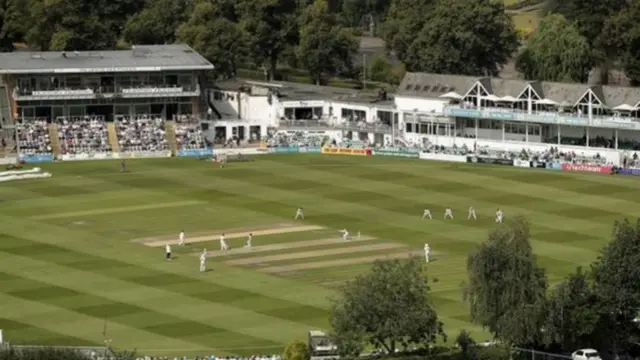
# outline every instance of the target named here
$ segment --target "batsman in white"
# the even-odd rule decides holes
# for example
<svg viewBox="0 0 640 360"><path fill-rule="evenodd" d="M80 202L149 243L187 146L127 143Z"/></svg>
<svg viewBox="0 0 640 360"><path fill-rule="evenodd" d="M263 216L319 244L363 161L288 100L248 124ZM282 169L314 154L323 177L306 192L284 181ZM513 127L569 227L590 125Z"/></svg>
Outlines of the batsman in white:
<svg viewBox="0 0 640 360"><path fill-rule="evenodd" d="M225 235L223 232L220 237L220 251L225 251L229 249L225 240Z"/></svg>
<svg viewBox="0 0 640 360"><path fill-rule="evenodd" d="M429 263L430 259L430 255L431 249L429 245L430 244L425 244L424 249L425 253L425 257L426 263Z"/></svg>
<svg viewBox="0 0 640 360"><path fill-rule="evenodd" d="M172 257L171 252L171 248L170 244L166 244L165 246L165 250L166 260L171 260Z"/></svg>
<svg viewBox="0 0 640 360"><path fill-rule="evenodd" d="M454 219L453 215L452 210L451 208L447 208L445 209L444 220L449 219L453 220Z"/></svg>
<svg viewBox="0 0 640 360"><path fill-rule="evenodd" d="M342 235L342 239L344 240L348 240L349 232L348 233L347 229L343 229L339 231Z"/></svg>
<svg viewBox="0 0 640 360"><path fill-rule="evenodd" d="M249 233L248 236L246 244L244 247L247 248L251 248L252 244L252 233Z"/></svg>
<svg viewBox="0 0 640 360"><path fill-rule="evenodd" d="M183 246L184 246L185 235L184 231L181 231L179 235L179 239L178 246L182 247Z"/></svg>
<svg viewBox="0 0 640 360"><path fill-rule="evenodd" d="M477 219L475 210L472 205L471 207L470 205L468 212L468 220L472 219L475 220Z"/></svg>
<svg viewBox="0 0 640 360"><path fill-rule="evenodd" d="M432 217L431 213L429 209L425 208L423 212L422 219L423 220L427 218L430 219L432 219Z"/></svg>
<svg viewBox="0 0 640 360"><path fill-rule="evenodd" d="M503 217L504 215L502 211L498 208L496 212L496 218L495 222L498 223L502 223L503 221Z"/></svg>
<svg viewBox="0 0 640 360"><path fill-rule="evenodd" d="M303 210L300 206L299 208L297 208L296 214L294 218L294 220L298 220L299 219L304 220L304 217Z"/></svg>
<svg viewBox="0 0 640 360"><path fill-rule="evenodd" d="M207 251L208 250L204 249L200 256L200 272L206 272L206 265Z"/></svg>

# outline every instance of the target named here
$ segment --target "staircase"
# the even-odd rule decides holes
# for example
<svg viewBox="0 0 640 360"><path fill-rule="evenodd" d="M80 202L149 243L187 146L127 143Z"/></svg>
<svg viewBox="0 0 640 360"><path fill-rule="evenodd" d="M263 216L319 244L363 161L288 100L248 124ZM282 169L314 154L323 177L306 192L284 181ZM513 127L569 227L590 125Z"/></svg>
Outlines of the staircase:
<svg viewBox="0 0 640 360"><path fill-rule="evenodd" d="M167 142L168 142L173 155L174 156L176 156L178 151L178 143L177 145L175 130L173 121L165 121L165 128L166 134L165 134Z"/></svg>
<svg viewBox="0 0 640 360"><path fill-rule="evenodd" d="M53 154L55 158L58 158L61 152L60 141L58 134L58 128L56 123L52 123L50 124L49 125L49 133L50 145L52 149Z"/></svg>
<svg viewBox="0 0 640 360"><path fill-rule="evenodd" d="M115 124L115 122L108 122L107 124L108 138L111 148L113 152L118 153L120 152L120 148L117 134Z"/></svg>

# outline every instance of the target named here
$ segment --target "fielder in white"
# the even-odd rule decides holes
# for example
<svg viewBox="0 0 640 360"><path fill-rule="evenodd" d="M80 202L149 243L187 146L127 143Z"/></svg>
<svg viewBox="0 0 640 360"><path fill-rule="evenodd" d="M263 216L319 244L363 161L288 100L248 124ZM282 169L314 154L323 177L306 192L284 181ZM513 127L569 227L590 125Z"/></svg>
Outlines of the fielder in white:
<svg viewBox="0 0 640 360"><path fill-rule="evenodd" d="M220 239L220 251L225 251L229 249L225 240L225 234L221 234Z"/></svg>
<svg viewBox="0 0 640 360"><path fill-rule="evenodd" d="M471 206L470 205L468 212L468 220L472 219L475 220L477 219L475 209Z"/></svg>
<svg viewBox="0 0 640 360"><path fill-rule="evenodd" d="M432 217L431 213L429 209L425 208L423 212L422 219L423 220L427 218L430 219L432 219Z"/></svg>
<svg viewBox="0 0 640 360"><path fill-rule="evenodd" d="M252 244L252 233L249 233L248 236L246 244L244 247L247 248L251 248Z"/></svg>
<svg viewBox="0 0 640 360"><path fill-rule="evenodd" d="M304 220L303 208L299 207L296 212L296 214L294 218L294 220L296 220L300 219Z"/></svg>
<svg viewBox="0 0 640 360"><path fill-rule="evenodd" d="M349 232L348 233L347 229L343 229L339 231L342 235L342 239L344 240L348 240Z"/></svg>
<svg viewBox="0 0 640 360"><path fill-rule="evenodd" d="M445 210L444 219L449 219L453 220L454 219L453 215L452 210L451 208L446 208Z"/></svg>
<svg viewBox="0 0 640 360"><path fill-rule="evenodd" d="M166 260L171 260L172 257L171 252L171 246L168 244L166 244L165 247Z"/></svg>
<svg viewBox="0 0 640 360"><path fill-rule="evenodd" d="M495 222L498 223L502 223L503 221L503 217L504 215L502 211L498 208L496 212L496 218Z"/></svg>
<svg viewBox="0 0 640 360"><path fill-rule="evenodd" d="M207 253L206 249L204 249L200 256L200 272L206 272L206 263Z"/></svg>
<svg viewBox="0 0 640 360"><path fill-rule="evenodd" d="M185 235L184 231L181 231L179 235L179 239L178 246L182 247L183 246L184 246Z"/></svg>
<svg viewBox="0 0 640 360"><path fill-rule="evenodd" d="M425 257L426 263L429 263L430 259L430 255L431 249L429 245L430 244L425 244L424 249L425 253Z"/></svg>

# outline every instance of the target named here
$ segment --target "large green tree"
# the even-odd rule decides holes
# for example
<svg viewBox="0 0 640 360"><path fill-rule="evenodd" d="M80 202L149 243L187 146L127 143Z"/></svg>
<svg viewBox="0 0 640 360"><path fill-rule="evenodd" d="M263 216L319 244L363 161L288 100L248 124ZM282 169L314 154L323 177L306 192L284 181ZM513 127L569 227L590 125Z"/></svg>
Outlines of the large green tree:
<svg viewBox="0 0 640 360"><path fill-rule="evenodd" d="M179 26L188 19L189 13L189 2L185 0L155 0L150 2L146 8L130 17L124 26L123 36L126 41L131 44L158 44L171 43L176 40L176 31Z"/></svg>
<svg viewBox="0 0 640 360"><path fill-rule="evenodd" d="M599 332L601 316L604 311L594 290L590 274L578 268L575 273L570 274L564 281L557 285L549 295L545 311L546 315L544 326L545 341L549 344L557 344L567 351L583 347L595 347L601 343L600 339L606 337L603 332Z"/></svg>
<svg viewBox="0 0 640 360"><path fill-rule="evenodd" d="M528 79L565 82L579 82L584 83L588 81L589 73L594 64L588 41L582 36L574 26L561 15L557 14L552 14L543 18L534 33L528 39L526 45L519 55L516 64L518 70Z"/></svg>
<svg viewBox="0 0 640 360"><path fill-rule="evenodd" d="M269 78L273 81L279 58L286 48L296 44L298 35L297 26L297 0L237 0L237 7L240 17L241 26L248 36L249 48L251 52L251 57L256 65L265 67Z"/></svg>
<svg viewBox="0 0 640 360"><path fill-rule="evenodd" d="M351 27L362 27L368 29L370 21L373 21L376 25L381 22L388 10L390 5L390 0L343 0L340 15L345 25Z"/></svg>
<svg viewBox="0 0 640 360"><path fill-rule="evenodd" d="M545 273L538 265L530 244L530 233L528 221L521 217L517 217L491 232L488 239L469 255L467 263L468 281L464 289L465 297L470 306L470 314L473 321L485 327L497 338L509 344L522 345L533 345L542 343L541 330L544 318L543 313L547 283Z"/></svg>
<svg viewBox="0 0 640 360"><path fill-rule="evenodd" d="M631 0L628 7L624 9L617 14L607 19L597 45L605 53L618 62L633 85L640 85L640 21L640 0Z"/></svg>
<svg viewBox="0 0 640 360"><path fill-rule="evenodd" d="M436 0L391 0L388 12L382 27L382 36L389 51L393 51L398 58L402 61L406 61L409 48L415 40L416 36L422 29L431 17L430 13L434 6Z"/></svg>
<svg viewBox="0 0 640 360"><path fill-rule="evenodd" d="M340 26L336 15L329 12L327 0L315 0L312 4L306 7L299 18L300 41L296 51L298 61L310 74L314 82L319 85L324 75L334 75L342 69L351 68L353 58L358 50L358 42L349 29Z"/></svg>
<svg viewBox="0 0 640 360"><path fill-rule="evenodd" d="M506 13L502 2L490 0L460 0L456 1L438 0L432 11L425 16L426 22L420 31L411 35L413 39L407 51L405 60L408 70L441 73L448 73L481 76L497 76L503 65L507 63L518 47L518 39L514 25L510 17Z"/></svg>
<svg viewBox="0 0 640 360"><path fill-rule="evenodd" d="M0 0L0 51L12 51L14 47L13 43L22 40L28 30L28 22L24 20L28 18L27 2L24 0Z"/></svg>
<svg viewBox="0 0 640 360"><path fill-rule="evenodd" d="M330 321L337 340L336 345L347 355L355 356L362 348L358 342L365 340L376 348L383 348L391 354L397 349L413 346L423 347L433 343L440 337L444 337L443 326L429 297L429 287L422 258L413 257L408 259L380 261L374 263L370 272L358 276L343 287L337 298L333 300L330 315ZM342 345L346 345L350 351L345 350Z"/></svg>
<svg viewBox="0 0 640 360"><path fill-rule="evenodd" d="M592 267L595 284L595 291L605 310L605 321L600 322L600 327L608 336L608 342L602 345L613 350L618 350L627 341L636 328L633 320L637 315L640 308L640 267L640 219L634 223L626 220L614 223L613 239L603 251Z"/></svg>
<svg viewBox="0 0 640 360"><path fill-rule="evenodd" d="M177 32L178 40L189 44L209 60L214 65L216 75L226 77L233 77L239 64L247 53L247 42L245 34L239 24L226 17L228 9L223 4L208 0L201 0L195 6L187 22L181 25Z"/></svg>

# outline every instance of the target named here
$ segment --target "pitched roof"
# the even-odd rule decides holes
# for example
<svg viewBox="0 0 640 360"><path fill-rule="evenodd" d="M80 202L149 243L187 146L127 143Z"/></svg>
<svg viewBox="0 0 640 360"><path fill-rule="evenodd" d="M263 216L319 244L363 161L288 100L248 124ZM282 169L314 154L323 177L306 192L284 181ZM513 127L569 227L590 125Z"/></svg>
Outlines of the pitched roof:
<svg viewBox="0 0 640 360"><path fill-rule="evenodd" d="M572 104L576 103L589 89L607 106L611 108L624 104L634 106L640 102L640 88L636 88L620 86L609 86L537 81L515 80L509 80L497 78L487 78L467 76L424 73L407 73L403 79L396 94L400 96L430 98L435 98L449 91L454 91L462 95L466 94L476 82L480 82L488 92L499 97L510 96L517 97L529 84L541 98L547 98L559 103L566 102ZM435 84L447 85L455 90L437 91L432 90Z"/></svg>
<svg viewBox="0 0 640 360"><path fill-rule="evenodd" d="M214 69L213 65L202 56L185 44L174 44L172 45L155 45L133 46L131 50L62 52L38 52L22 51L7 53L0 53L0 74L27 74L50 73L87 73L110 72L155 71L205 70Z"/></svg>

